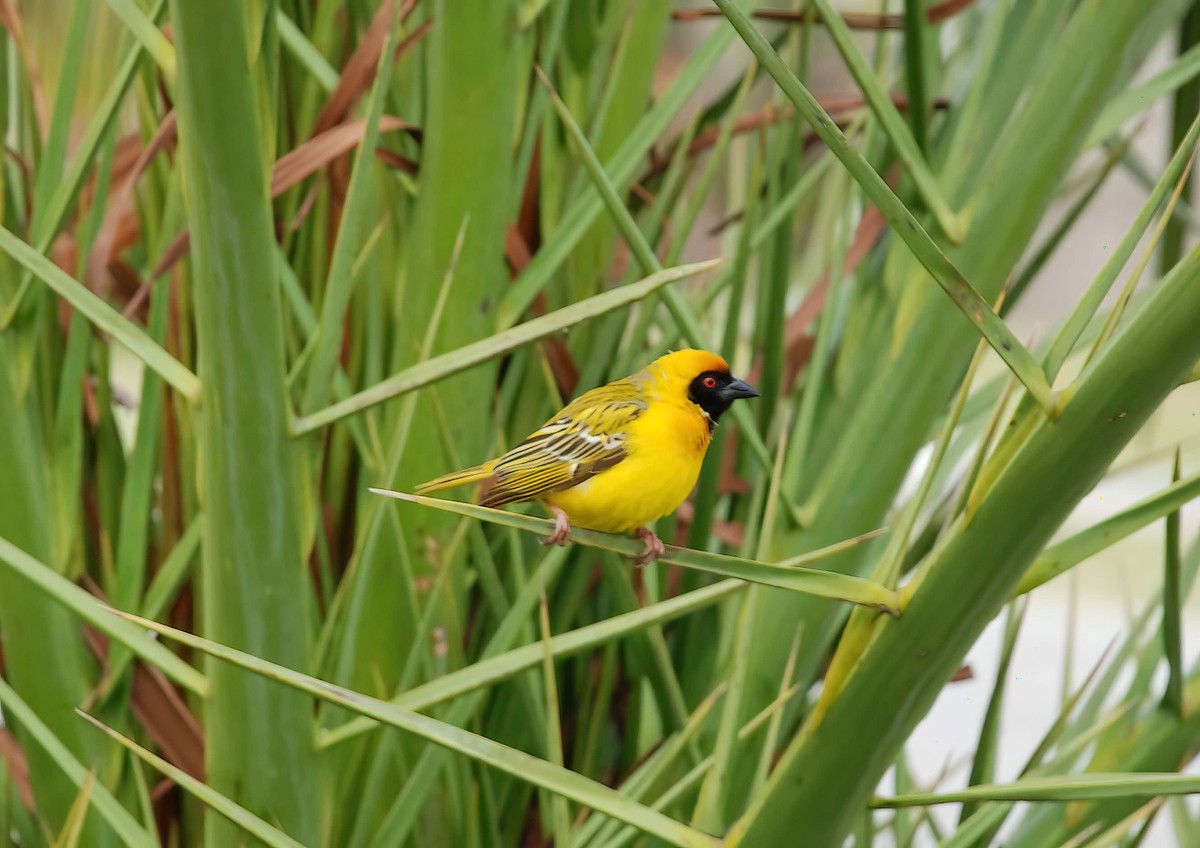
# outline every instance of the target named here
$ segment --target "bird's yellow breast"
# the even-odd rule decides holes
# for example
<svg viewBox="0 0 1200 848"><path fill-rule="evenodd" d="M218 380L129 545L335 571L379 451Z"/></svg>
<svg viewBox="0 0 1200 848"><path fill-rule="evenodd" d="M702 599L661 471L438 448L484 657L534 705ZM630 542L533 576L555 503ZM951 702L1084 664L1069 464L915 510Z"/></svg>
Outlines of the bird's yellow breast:
<svg viewBox="0 0 1200 848"><path fill-rule="evenodd" d="M546 494L542 500L564 510L574 526L609 532L629 532L674 512L695 486L711 436L710 420L692 403L684 401L678 403L652 403L646 411L629 424L626 444L627 456L618 464L571 488Z"/></svg>

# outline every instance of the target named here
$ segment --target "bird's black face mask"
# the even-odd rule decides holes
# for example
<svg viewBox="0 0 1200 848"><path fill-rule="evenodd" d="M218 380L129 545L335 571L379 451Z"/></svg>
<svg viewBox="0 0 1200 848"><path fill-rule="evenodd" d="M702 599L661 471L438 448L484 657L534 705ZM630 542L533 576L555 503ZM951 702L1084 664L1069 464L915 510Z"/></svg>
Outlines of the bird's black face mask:
<svg viewBox="0 0 1200 848"><path fill-rule="evenodd" d="M689 385L689 399L703 410L714 425L735 400L742 398L758 397L760 393L754 388L742 380L735 378L727 371L706 371L697 376Z"/></svg>

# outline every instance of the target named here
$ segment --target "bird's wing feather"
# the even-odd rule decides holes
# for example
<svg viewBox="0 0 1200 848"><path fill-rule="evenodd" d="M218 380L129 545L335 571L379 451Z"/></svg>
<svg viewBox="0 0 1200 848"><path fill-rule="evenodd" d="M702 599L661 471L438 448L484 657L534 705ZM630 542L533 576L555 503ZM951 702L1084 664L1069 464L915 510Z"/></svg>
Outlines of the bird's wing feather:
<svg viewBox="0 0 1200 848"><path fill-rule="evenodd" d="M626 443L628 425L648 407L635 381L622 380L592 390L579 397L524 441L496 460L492 468L493 475L484 485L479 502L486 506L497 506L535 498L548 493L570 488L615 465L627 456Z"/></svg>

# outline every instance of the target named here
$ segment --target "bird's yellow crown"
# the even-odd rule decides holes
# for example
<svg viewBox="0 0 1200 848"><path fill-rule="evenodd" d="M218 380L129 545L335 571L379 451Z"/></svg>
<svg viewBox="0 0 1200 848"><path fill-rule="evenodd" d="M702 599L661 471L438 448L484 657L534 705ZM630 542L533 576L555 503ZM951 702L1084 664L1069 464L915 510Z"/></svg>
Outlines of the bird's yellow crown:
<svg viewBox="0 0 1200 848"><path fill-rule="evenodd" d="M687 395L687 387L696 377L706 372L729 372L729 365L723 357L708 351L697 349L684 349L669 353L655 360L646 367L642 374L651 379L659 391L660 396L667 395L672 399L685 399Z"/></svg>

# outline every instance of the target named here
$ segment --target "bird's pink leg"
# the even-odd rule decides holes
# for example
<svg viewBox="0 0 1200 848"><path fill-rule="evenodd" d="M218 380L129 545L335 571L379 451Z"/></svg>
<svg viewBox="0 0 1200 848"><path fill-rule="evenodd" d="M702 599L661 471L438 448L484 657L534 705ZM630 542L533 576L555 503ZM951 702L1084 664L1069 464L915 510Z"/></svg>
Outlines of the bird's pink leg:
<svg viewBox="0 0 1200 848"><path fill-rule="evenodd" d="M554 515L555 519L555 528L552 534L541 541L540 544L545 545L556 544L554 545L564 546L568 543L571 527L568 515L565 511L558 507L553 505L547 505L550 510Z"/></svg>
<svg viewBox="0 0 1200 848"><path fill-rule="evenodd" d="M644 551L633 561L636 566L643 567L656 560L665 554L665 545L651 529L643 527L635 531L635 536L643 540L644 544Z"/></svg>

